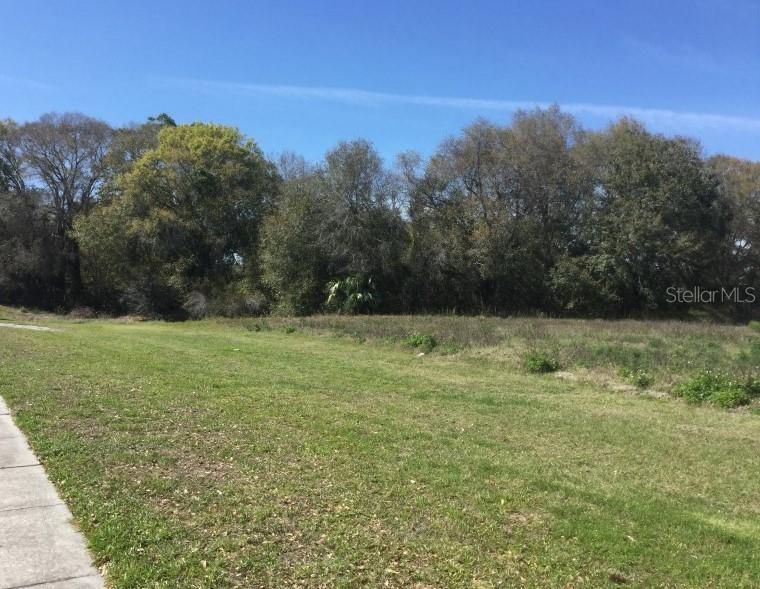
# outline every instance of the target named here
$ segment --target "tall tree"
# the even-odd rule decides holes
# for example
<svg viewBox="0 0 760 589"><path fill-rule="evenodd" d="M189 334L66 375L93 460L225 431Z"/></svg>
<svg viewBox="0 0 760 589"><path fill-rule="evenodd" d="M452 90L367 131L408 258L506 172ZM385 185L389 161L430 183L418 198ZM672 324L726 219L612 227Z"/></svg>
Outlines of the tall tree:
<svg viewBox="0 0 760 589"><path fill-rule="evenodd" d="M511 126L502 127L481 120L466 128L461 136L447 140L427 164L423 175L414 179L410 212L413 244L410 260L416 277L423 280L413 290L432 293L428 304L501 312L549 306L549 272L563 252L573 230L578 202L584 190L581 168L574 155L574 145L583 136L576 122L569 116L554 108L516 113Z"/></svg>
<svg viewBox="0 0 760 589"><path fill-rule="evenodd" d="M707 162L707 167L718 179L720 192L729 216L725 246L721 262L715 269L715 274L724 286L753 287L760 293L760 163L721 155L710 158Z"/></svg>
<svg viewBox="0 0 760 589"><path fill-rule="evenodd" d="M320 177L313 172L305 172L290 174L283 183L276 207L268 215L262 227L260 249L263 284L276 304L276 310L283 314L307 314L318 309L325 299L325 286L330 277L330 255L325 230L325 221L327 214L324 208L323 187Z"/></svg>
<svg viewBox="0 0 760 589"><path fill-rule="evenodd" d="M11 120L0 121L0 192L5 193L13 192L19 194L26 191L26 176L24 158L22 147L22 130L17 123Z"/></svg>
<svg viewBox="0 0 760 589"><path fill-rule="evenodd" d="M80 301L82 294L79 247L71 235L76 215L88 213L97 199L105 169L104 161L112 135L112 129L104 122L77 113L45 114L37 121L24 125L22 132L22 149L24 160L31 175L50 203L54 212L58 248L63 261L61 273L58 279L65 296L65 303L70 305Z"/></svg>
<svg viewBox="0 0 760 589"><path fill-rule="evenodd" d="M270 206L277 191L278 179L273 165L264 158L258 146L231 127L199 123L174 127L166 125L159 134L157 146L144 152L129 170L116 178L118 195L81 220L77 227L78 239L89 260L88 276L95 281L103 280L137 311L174 313L194 291L204 297L216 296L233 282L249 281L256 272L256 247L259 222ZM104 276L96 273L104 267L113 268Z"/></svg>
<svg viewBox="0 0 760 589"><path fill-rule="evenodd" d="M158 146L158 134L165 127L177 127L175 122L168 114L162 113L155 117L150 117L143 124L131 124L114 130L113 137L107 154L104 160L104 173L103 186L101 190L101 198L106 199L116 196L119 188L119 183L115 181L118 176L127 173L145 152Z"/></svg>
<svg viewBox="0 0 760 589"><path fill-rule="evenodd" d="M565 258L554 273L555 290L566 309L586 313L626 314L668 309L668 288L712 285L717 257L723 246L727 221L714 177L704 168L698 143L680 138L672 139L650 133L638 122L624 118L605 131L594 135L584 150L593 183L582 206L582 219L572 257Z"/></svg>
<svg viewBox="0 0 760 589"><path fill-rule="evenodd" d="M12 121L0 121L0 301L44 307L54 306L59 303L61 293L57 291L54 278L59 272L59 260L53 238L52 216L39 191L27 186L27 172L22 145L23 135L21 126Z"/></svg>
<svg viewBox="0 0 760 589"><path fill-rule="evenodd" d="M397 187L373 146L364 139L340 143L326 154L324 163L313 170L298 166L288 165L290 179L286 181L277 208L267 220L263 235L262 248L264 278L275 295L282 310L302 313L316 310L325 299L325 291L328 281L357 276L372 280L380 290L380 301L387 308L398 306L401 289L402 257L405 239L405 229L395 194Z"/></svg>

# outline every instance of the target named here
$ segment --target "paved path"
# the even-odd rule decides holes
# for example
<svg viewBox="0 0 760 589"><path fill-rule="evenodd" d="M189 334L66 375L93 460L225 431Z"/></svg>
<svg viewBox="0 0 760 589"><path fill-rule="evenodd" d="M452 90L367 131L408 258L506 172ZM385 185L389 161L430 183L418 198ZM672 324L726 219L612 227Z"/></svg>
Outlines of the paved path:
<svg viewBox="0 0 760 589"><path fill-rule="evenodd" d="M71 525L71 514L59 497L35 456L29 448L23 435L13 422L7 407L0 396L0 589L102 589L104 585L102 578L93 566L82 535Z"/></svg>
<svg viewBox="0 0 760 589"><path fill-rule="evenodd" d="M60 331L55 329L43 326L23 324L19 324L11 323L0 322L0 328L22 329L36 331Z"/></svg>

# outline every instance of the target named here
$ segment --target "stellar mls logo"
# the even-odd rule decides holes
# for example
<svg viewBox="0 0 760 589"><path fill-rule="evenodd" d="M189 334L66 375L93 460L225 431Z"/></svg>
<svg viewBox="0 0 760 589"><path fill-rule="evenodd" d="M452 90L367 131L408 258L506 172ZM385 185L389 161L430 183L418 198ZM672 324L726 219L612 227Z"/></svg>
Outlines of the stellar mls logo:
<svg viewBox="0 0 760 589"><path fill-rule="evenodd" d="M757 298L755 287L740 287L713 289L705 289L697 286L689 289L670 287L666 289L667 303L735 303L752 304L756 302Z"/></svg>

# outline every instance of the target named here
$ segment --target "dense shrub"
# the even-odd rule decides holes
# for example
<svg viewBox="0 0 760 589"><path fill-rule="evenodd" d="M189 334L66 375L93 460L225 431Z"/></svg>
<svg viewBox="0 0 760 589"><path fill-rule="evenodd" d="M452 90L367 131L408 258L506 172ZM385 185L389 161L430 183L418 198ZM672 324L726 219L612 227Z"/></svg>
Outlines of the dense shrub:
<svg viewBox="0 0 760 589"><path fill-rule="evenodd" d="M411 347L424 350L425 351L430 351L437 346L437 342L434 336L426 334L415 333L410 335L404 340L405 344Z"/></svg>
<svg viewBox="0 0 760 589"><path fill-rule="evenodd" d="M559 367L559 361L547 353L543 352L531 352L526 356L524 361L525 367L528 372L537 374L555 372Z"/></svg>
<svg viewBox="0 0 760 589"><path fill-rule="evenodd" d="M717 406L727 408L732 408L747 404L750 402L750 398L747 392L742 388L738 386L731 386L715 391L710 398L711 403Z"/></svg>
<svg viewBox="0 0 760 589"><path fill-rule="evenodd" d="M683 398L692 403L707 403L726 408L732 408L748 404L751 400L751 394L757 390L756 379L743 383L724 373L706 370L680 384L675 391L676 395Z"/></svg>

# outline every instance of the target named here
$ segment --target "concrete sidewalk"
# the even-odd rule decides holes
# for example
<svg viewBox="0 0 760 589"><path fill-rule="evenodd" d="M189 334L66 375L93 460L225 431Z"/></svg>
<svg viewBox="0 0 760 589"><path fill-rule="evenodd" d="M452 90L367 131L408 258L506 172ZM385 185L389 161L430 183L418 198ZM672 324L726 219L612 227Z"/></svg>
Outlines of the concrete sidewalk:
<svg viewBox="0 0 760 589"><path fill-rule="evenodd" d="M34 454L29 448L23 435L13 422L7 407L0 396L0 589L99 589L104 587L103 579L93 565L82 535L72 525L70 512L60 499Z"/></svg>

